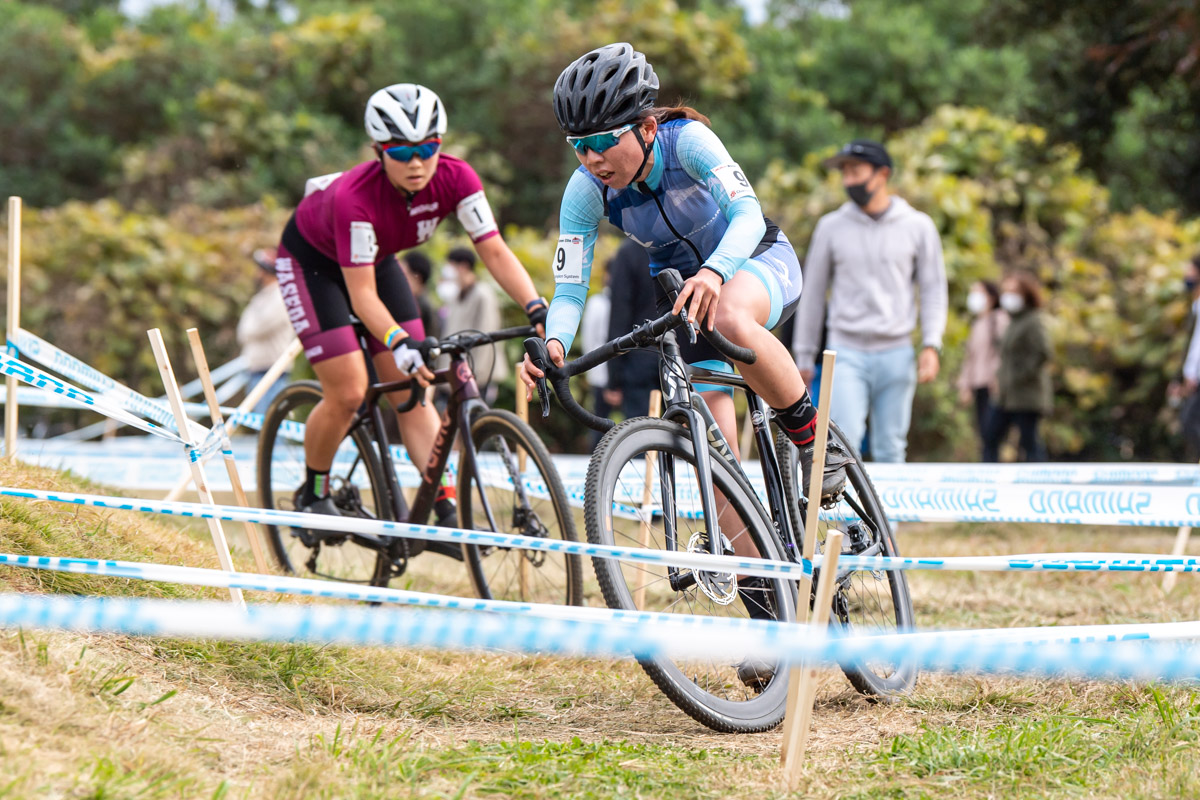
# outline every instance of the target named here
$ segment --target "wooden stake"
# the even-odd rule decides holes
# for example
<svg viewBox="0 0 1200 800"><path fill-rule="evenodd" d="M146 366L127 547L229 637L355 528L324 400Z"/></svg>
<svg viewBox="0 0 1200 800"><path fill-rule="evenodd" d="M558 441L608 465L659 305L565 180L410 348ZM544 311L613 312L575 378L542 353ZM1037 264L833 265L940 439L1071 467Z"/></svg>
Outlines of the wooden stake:
<svg viewBox="0 0 1200 800"><path fill-rule="evenodd" d="M798 694L799 706L788 706L786 719L791 720L798 715L793 727L795 734L790 741L785 737L786 749L782 752L781 757L789 790L796 791L799 787L799 781L809 730L811 725L819 672L815 665L801 665L800 669L794 670L790 680L799 684ZM824 551L825 558L818 583L813 613L812 626L814 630L826 631L830 614L834 588L837 582L837 564L842 546L843 533L835 530L830 532L826 539Z"/></svg>
<svg viewBox="0 0 1200 800"><path fill-rule="evenodd" d="M235 410L235 414L239 417L253 408L282 374L291 367L292 363L301 351L302 347L298 339L293 339L286 351L280 355L271 367L258 383L254 386ZM177 500L192 482L190 470L183 475L178 483L168 493L164 499L169 502ZM228 432L231 436L239 426L235 423Z"/></svg>
<svg viewBox="0 0 1200 800"><path fill-rule="evenodd" d="M808 563L812 561L815 551L829 419L829 408L836 352L827 350L823 354L820 397L827 399L817 408L817 428L815 433L813 467L811 471L808 493L809 499L802 545L802 556ZM786 764L789 753L804 749L802 739L808 734L800 726L801 689L802 665L797 665L790 670L788 695L784 725L782 758ZM809 599L812 589L811 578L805 578L798 582L797 621L803 624L809 620Z"/></svg>
<svg viewBox="0 0 1200 800"><path fill-rule="evenodd" d="M20 321L20 294L21 226L22 201L20 197L10 195L8 203L8 263L7 286L7 315L6 326L7 342L16 344ZM17 450L18 424L18 379L9 375L6 379L7 397L5 409L5 456L11 460L15 457Z"/></svg>
<svg viewBox="0 0 1200 800"><path fill-rule="evenodd" d="M224 421L201 340L197 328L189 328L187 332L194 360L205 398L208 404L211 422L214 427L223 425ZM222 438L223 457L231 483L236 505L249 509L250 506L240 479L233 453L229 434L227 431ZM244 521L244 528L258 572L265 574L270 571L256 525L248 521Z"/></svg>
<svg viewBox="0 0 1200 800"><path fill-rule="evenodd" d="M519 561L519 587L521 600L531 600L532 567L524 551L515 551ZM525 394L523 385L518 382L516 394L516 414L523 422L528 423L528 400ZM523 448L518 448L518 473L523 476L527 462L527 454ZM486 491L480 482L479 492Z"/></svg>
<svg viewBox="0 0 1200 800"><path fill-rule="evenodd" d="M653 496L652 489L656 467L657 453L649 450L645 455L644 485L641 506L639 512L639 542L641 548L648 548L650 540L650 528ZM656 389L650 392L648 415L656 418L661 416L661 407L662 395L660 390ZM644 609L646 578L643 571L643 579L634 587L634 605L638 610ZM642 567L634 567L640 571Z"/></svg>
<svg viewBox="0 0 1200 800"><path fill-rule="evenodd" d="M148 331L152 348L177 425L179 434L185 444L185 456L188 460L192 479L202 504L214 505L213 499L206 482L201 464L191 459L190 447L195 444L192 439L182 397L171 367L160 330L156 328ZM224 570L232 572L234 568L223 530L218 520L210 517L207 521L220 565ZM232 588L230 594L232 601L241 608L245 609L245 603L240 589Z"/></svg>
<svg viewBox="0 0 1200 800"><path fill-rule="evenodd" d="M525 387L518 382L518 387L516 393L516 413L519 418L527 424L529 420L528 405L528 400L524 391ZM523 449L518 449L519 472L523 474L525 470L527 455Z"/></svg>
<svg viewBox="0 0 1200 800"><path fill-rule="evenodd" d="M1191 527L1184 526L1178 529L1176 538L1173 546L1171 556L1176 557L1182 556L1185 553L1191 531ZM1176 583L1178 573L1172 572L1166 572L1163 577L1162 589L1164 593L1170 593Z"/></svg>

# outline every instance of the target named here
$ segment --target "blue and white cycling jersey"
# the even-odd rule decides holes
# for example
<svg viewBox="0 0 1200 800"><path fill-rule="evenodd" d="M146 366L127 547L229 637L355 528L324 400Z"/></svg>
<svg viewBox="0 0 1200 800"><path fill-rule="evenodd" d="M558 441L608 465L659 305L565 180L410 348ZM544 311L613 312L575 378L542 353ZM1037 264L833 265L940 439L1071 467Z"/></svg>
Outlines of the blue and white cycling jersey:
<svg viewBox="0 0 1200 800"><path fill-rule="evenodd" d="M653 145L654 165L644 184L611 191L581 166L572 176L565 191L560 214L560 234L554 260L556 291L548 313L547 338L557 338L569 350L580 320L587 293L599 223L606 216L602 192L608 192L607 217L611 223L648 250L652 276L667 267L675 267L687 278L704 266L714 269L727 281L739 270L748 270L761 280L773 300L768 327L774 326L782 308L799 297L801 287L800 266L788 239L773 225L768 226L751 185L715 133L700 121L677 120L661 124Z"/></svg>

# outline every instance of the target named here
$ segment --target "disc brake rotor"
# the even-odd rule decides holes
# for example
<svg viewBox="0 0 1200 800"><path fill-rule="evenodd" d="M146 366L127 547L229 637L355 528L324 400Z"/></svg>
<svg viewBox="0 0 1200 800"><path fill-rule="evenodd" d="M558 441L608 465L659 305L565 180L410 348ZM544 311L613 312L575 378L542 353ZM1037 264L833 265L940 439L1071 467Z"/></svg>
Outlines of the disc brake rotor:
<svg viewBox="0 0 1200 800"><path fill-rule="evenodd" d="M703 593L717 604L722 606L730 604L738 597L736 575L732 573L721 573L706 571L693 570L697 584ZM698 531L691 536L688 545L688 552L710 554L708 531ZM732 545L722 533L721 538L722 554L733 554Z"/></svg>
<svg viewBox="0 0 1200 800"><path fill-rule="evenodd" d="M522 535L539 538L548 538L548 532L536 513L531 509L518 506L514 511L514 529L520 530ZM547 555L545 551L538 550L522 549L522 556L535 567L541 567L544 563Z"/></svg>

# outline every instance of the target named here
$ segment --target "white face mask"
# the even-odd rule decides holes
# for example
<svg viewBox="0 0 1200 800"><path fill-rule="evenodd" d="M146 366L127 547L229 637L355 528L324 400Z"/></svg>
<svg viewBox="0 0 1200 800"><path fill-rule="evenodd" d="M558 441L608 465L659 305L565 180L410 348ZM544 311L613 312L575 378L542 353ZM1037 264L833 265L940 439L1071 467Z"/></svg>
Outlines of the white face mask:
<svg viewBox="0 0 1200 800"><path fill-rule="evenodd" d="M1024 299L1021 294L1013 292L1005 292L1000 295L1000 304L1003 309L1011 314L1017 313L1024 309L1025 305Z"/></svg>
<svg viewBox="0 0 1200 800"><path fill-rule="evenodd" d="M460 290L457 282L452 279L448 279L444 276L435 286L435 291L437 295L443 303L451 303L459 298Z"/></svg>
<svg viewBox="0 0 1200 800"><path fill-rule="evenodd" d="M973 291L969 293L967 300L967 308L970 313L977 316L987 310L989 303L988 295L984 292Z"/></svg>

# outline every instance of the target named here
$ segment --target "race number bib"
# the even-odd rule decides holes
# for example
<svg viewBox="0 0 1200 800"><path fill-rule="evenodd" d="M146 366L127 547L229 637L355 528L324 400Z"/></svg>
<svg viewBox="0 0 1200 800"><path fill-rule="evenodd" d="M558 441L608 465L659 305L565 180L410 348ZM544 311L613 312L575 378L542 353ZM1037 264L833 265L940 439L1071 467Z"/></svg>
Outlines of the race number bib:
<svg viewBox="0 0 1200 800"><path fill-rule="evenodd" d="M733 162L729 162L718 166L712 169L712 174L721 188L721 192L732 202L744 196L756 197L752 186L739 165ZM714 188L711 181L710 188Z"/></svg>
<svg viewBox="0 0 1200 800"><path fill-rule="evenodd" d="M379 250L373 225L369 222L363 221L355 221L350 224L351 265L374 264Z"/></svg>
<svg viewBox="0 0 1200 800"><path fill-rule="evenodd" d="M308 179L305 184L304 195L306 197L315 192L325 190L335 180L343 174L342 172L337 172Z"/></svg>
<svg viewBox="0 0 1200 800"><path fill-rule="evenodd" d="M581 284L585 282L583 275L583 256L584 246L582 236L560 236L557 245L553 260L553 272L555 283L565 282Z"/></svg>
<svg viewBox="0 0 1200 800"><path fill-rule="evenodd" d="M457 215L460 222L472 240L477 242L482 236L498 230L489 204L483 191L479 191L463 199L457 206Z"/></svg>

